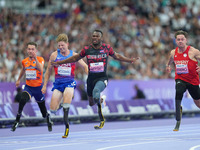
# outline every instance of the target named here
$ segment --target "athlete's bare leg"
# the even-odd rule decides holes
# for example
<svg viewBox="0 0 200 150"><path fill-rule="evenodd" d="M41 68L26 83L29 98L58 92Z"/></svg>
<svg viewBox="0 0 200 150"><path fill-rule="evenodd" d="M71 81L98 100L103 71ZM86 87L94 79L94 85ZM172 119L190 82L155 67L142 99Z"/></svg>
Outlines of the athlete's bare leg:
<svg viewBox="0 0 200 150"><path fill-rule="evenodd" d="M63 96L63 93L56 89L53 91L53 93L51 99L50 107L50 111L53 113L56 113L57 109L58 109Z"/></svg>

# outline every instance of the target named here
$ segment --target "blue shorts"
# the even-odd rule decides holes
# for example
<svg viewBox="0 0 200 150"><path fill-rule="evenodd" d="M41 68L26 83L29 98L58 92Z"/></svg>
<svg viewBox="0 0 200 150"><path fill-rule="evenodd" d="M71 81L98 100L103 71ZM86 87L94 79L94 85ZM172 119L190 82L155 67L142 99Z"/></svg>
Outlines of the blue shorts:
<svg viewBox="0 0 200 150"><path fill-rule="evenodd" d="M75 89L76 87L76 81L71 81L73 82L58 83L54 82L53 85L52 91L54 91L56 89L63 93L66 87L70 87Z"/></svg>
<svg viewBox="0 0 200 150"><path fill-rule="evenodd" d="M33 96L37 102L41 102L45 100L45 96L44 95L41 91L42 87L42 85L38 87L33 87L26 85L25 86L24 91L28 92L31 96L32 97Z"/></svg>

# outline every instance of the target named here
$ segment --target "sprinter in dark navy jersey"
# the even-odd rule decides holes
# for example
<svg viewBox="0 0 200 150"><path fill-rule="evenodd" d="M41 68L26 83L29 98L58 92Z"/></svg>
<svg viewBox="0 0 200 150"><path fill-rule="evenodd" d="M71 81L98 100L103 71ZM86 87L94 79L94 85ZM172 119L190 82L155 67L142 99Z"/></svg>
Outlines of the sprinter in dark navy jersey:
<svg viewBox="0 0 200 150"><path fill-rule="evenodd" d="M103 115L102 113L100 93L106 88L108 81L107 75L106 72L107 70L108 56L110 56L117 60L132 63L139 59L140 58L128 58L117 53L113 51L113 49L110 45L103 43L103 35L102 31L98 30L94 30L92 34L92 42L89 46L85 46L81 51L80 53L73 56L64 60L55 62L52 62L52 65L56 65L75 62L81 59L86 56L87 60L88 68L89 72L87 80L87 92L89 99L89 105L92 106L96 103L98 107L98 112L100 120L101 121L99 126L95 126L95 129L99 129L103 128L105 120Z"/></svg>

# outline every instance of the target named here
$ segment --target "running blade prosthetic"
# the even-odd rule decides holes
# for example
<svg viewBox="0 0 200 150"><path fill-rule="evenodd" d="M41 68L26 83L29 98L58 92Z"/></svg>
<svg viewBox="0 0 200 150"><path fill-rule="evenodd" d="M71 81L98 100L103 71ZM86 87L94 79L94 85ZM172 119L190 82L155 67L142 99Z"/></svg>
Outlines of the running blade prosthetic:
<svg viewBox="0 0 200 150"><path fill-rule="evenodd" d="M48 113L46 120L47 118L48 131L51 132L52 131L52 127L53 123L51 120L50 115Z"/></svg>
<svg viewBox="0 0 200 150"><path fill-rule="evenodd" d="M100 129L104 127L104 125L105 121L101 121L99 126L97 125L93 127L96 129Z"/></svg>
<svg viewBox="0 0 200 150"><path fill-rule="evenodd" d="M180 123L181 125L181 121L182 120L178 121L177 120L175 128L174 127L173 131L179 131ZM182 117L182 105L181 107L181 119Z"/></svg>
<svg viewBox="0 0 200 150"><path fill-rule="evenodd" d="M62 138L67 138L69 134L69 124L68 127L66 127L64 135L63 134Z"/></svg>
<svg viewBox="0 0 200 150"><path fill-rule="evenodd" d="M18 126L19 124L19 122L15 121L11 129L11 131L13 131L14 132Z"/></svg>

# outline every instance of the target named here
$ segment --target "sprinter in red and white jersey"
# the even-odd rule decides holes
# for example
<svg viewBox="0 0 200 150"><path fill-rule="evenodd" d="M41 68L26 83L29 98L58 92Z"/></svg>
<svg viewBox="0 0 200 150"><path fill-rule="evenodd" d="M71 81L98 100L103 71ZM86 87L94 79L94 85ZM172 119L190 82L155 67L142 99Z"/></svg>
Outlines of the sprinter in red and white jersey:
<svg viewBox="0 0 200 150"><path fill-rule="evenodd" d="M198 60L200 60L200 51L197 49L191 46L187 45L187 32L180 30L175 33L175 36L177 47L171 51L169 59L166 65L166 70L171 73L171 64L174 63L175 67L175 71L176 91L175 101L176 109L176 118L177 122L174 131L178 131L179 130L182 112L181 102L183 97L183 95L187 89L193 99L196 106L200 108L200 95L199 80L199 76L200 68L198 65Z"/></svg>

